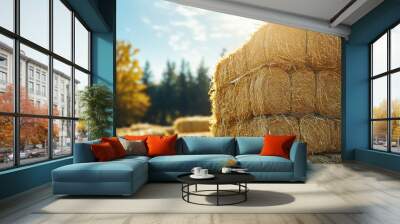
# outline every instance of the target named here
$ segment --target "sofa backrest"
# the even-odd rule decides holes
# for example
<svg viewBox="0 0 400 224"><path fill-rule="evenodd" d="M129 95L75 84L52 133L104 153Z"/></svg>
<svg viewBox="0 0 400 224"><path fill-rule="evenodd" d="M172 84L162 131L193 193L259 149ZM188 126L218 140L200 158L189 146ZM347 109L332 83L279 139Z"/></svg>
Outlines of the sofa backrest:
<svg viewBox="0 0 400 224"><path fill-rule="evenodd" d="M236 155L251 154L259 154L263 146L263 142L264 138L262 137L236 137Z"/></svg>
<svg viewBox="0 0 400 224"><path fill-rule="evenodd" d="M100 140L95 140L91 141L83 142L79 143L75 143L74 148L73 159L73 163L78 163L95 162L96 160L91 150L91 145L100 143Z"/></svg>
<svg viewBox="0 0 400 224"><path fill-rule="evenodd" d="M186 137L182 137L178 140L177 145L177 154L187 154L191 155L200 154L218 154L235 155L235 143L234 138L230 137L201 137L190 136Z"/></svg>

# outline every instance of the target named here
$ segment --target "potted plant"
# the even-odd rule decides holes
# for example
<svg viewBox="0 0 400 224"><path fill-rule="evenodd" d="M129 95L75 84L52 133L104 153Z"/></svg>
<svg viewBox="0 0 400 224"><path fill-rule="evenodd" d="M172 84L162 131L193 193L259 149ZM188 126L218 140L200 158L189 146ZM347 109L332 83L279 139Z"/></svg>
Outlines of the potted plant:
<svg viewBox="0 0 400 224"><path fill-rule="evenodd" d="M110 135L109 130L112 125L112 116L113 100L112 93L109 88L104 85L100 84L96 84L85 88L80 94L80 100L79 105L82 109L82 113L81 117L83 120L82 125L83 123L87 127L88 137L91 140L109 136Z"/></svg>

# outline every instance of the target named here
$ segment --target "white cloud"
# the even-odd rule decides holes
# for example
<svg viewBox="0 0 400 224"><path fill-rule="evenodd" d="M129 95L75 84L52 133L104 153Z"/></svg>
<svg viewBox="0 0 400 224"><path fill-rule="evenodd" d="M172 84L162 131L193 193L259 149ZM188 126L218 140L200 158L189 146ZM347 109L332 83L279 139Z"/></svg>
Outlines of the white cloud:
<svg viewBox="0 0 400 224"><path fill-rule="evenodd" d="M177 5L175 9L176 12L181 15L187 17L199 16L204 15L208 13L208 11L202 9L190 7L187 6Z"/></svg>
<svg viewBox="0 0 400 224"><path fill-rule="evenodd" d="M171 3L164 0L157 0L159 1L155 1L153 5L158 8L165 9L169 9L171 7Z"/></svg>
<svg viewBox="0 0 400 224"><path fill-rule="evenodd" d="M171 48L175 51L185 51L189 49L191 43L187 39L183 39L184 36L183 33L177 33L169 36L169 40L168 43Z"/></svg>
<svg viewBox="0 0 400 224"><path fill-rule="evenodd" d="M188 18L185 20L179 21L175 21L170 24L174 25L172 26L183 27L187 29L192 33L193 37L194 40L201 41L206 41L207 39L207 31L205 26L200 22L196 19L192 18Z"/></svg>

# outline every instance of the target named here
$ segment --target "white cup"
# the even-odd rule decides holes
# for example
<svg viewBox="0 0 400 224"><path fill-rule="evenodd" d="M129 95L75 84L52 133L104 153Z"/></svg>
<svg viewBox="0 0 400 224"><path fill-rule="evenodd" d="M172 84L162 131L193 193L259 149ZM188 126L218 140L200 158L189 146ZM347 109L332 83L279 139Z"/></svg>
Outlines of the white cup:
<svg viewBox="0 0 400 224"><path fill-rule="evenodd" d="M225 174L225 173L229 173L233 170L231 168L227 167L222 167L222 168L221 172Z"/></svg>
<svg viewBox="0 0 400 224"><path fill-rule="evenodd" d="M195 167L193 168L192 168L191 172L195 175L200 176L198 175L202 175L201 174L202 167Z"/></svg>
<svg viewBox="0 0 400 224"><path fill-rule="evenodd" d="M201 169L200 172L200 176L207 176L208 174L208 169Z"/></svg>

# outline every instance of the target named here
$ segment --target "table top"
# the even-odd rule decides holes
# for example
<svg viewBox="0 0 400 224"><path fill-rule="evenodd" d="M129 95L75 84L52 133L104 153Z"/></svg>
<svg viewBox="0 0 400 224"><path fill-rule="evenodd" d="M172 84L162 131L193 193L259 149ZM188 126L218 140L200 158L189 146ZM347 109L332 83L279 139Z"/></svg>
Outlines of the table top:
<svg viewBox="0 0 400 224"><path fill-rule="evenodd" d="M225 174L219 173L212 173L215 177L211 179L194 179L190 177L191 173L187 173L187 174L178 175L177 180L183 183L190 184L227 184L246 183L251 182L255 180L254 176L248 173L229 173Z"/></svg>

